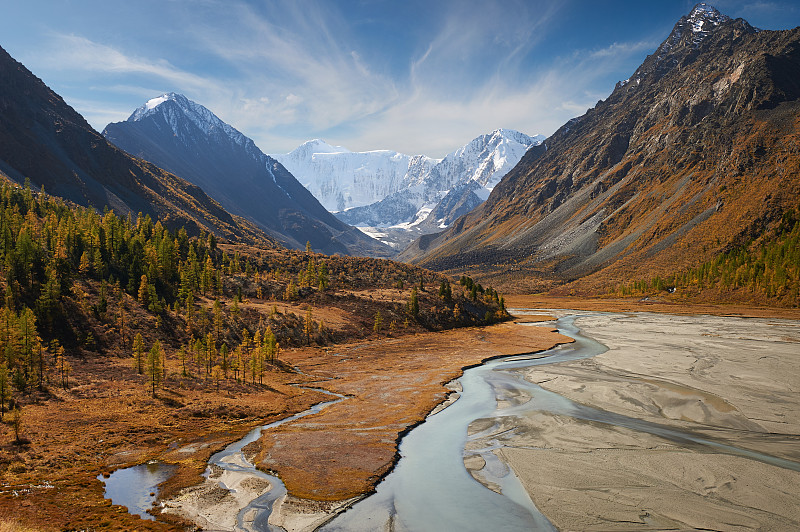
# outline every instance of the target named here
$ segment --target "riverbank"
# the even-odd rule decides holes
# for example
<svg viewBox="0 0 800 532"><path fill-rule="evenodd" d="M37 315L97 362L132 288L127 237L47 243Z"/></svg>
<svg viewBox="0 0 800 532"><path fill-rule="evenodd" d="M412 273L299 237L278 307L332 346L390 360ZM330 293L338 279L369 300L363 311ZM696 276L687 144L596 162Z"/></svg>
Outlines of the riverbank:
<svg viewBox="0 0 800 532"><path fill-rule="evenodd" d="M397 458L397 445L404 434L420 422L452 392L446 385L462 374L462 368L477 364L488 358L540 351L571 340L546 327L533 327L506 323L490 327L411 335L400 338L350 344L328 349L298 349L285 351L283 360L301 370L304 383L346 396L346 400L330 406L320 412L266 431L258 441L247 447L260 469L277 472L290 494L276 503L269 521L290 530L311 530L372 489L393 466ZM199 487L190 488L166 502L170 512L201 526L213 525L227 530L230 523L216 522L212 516L223 510L218 504L232 501L214 489L216 483L207 481Z"/></svg>
<svg viewBox="0 0 800 532"><path fill-rule="evenodd" d="M583 333L610 347L608 351L592 358L525 370L525 378L580 404L669 427L741 448L800 463L800 375L797 370L800 354L800 321L646 314L632 315L611 314L586 316L576 321ZM800 509L795 502L800 494L800 472L697 445L682 444L614 424L584 421L572 416L537 411L522 417L495 419L501 423L485 440L490 440L514 424L516 432L503 440L504 448L496 452L518 475L535 504L560 529L584 530L699 529L730 530L753 529L795 529L800 527Z"/></svg>
<svg viewBox="0 0 800 532"><path fill-rule="evenodd" d="M651 312L682 315L704 315L791 319L800 320L800 308L759 307L736 304L725 305L719 304L701 304L667 300L655 297L651 298L600 298L558 297L541 294L527 295L509 294L505 296L505 301L508 308L558 309L612 312Z"/></svg>

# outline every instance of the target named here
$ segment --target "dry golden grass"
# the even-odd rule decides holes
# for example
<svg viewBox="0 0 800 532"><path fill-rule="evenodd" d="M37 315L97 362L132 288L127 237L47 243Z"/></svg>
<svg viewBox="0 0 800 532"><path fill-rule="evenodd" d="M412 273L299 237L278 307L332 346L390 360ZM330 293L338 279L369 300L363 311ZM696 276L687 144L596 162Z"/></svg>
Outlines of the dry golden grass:
<svg viewBox="0 0 800 532"><path fill-rule="evenodd" d="M277 471L293 496L324 501L343 500L370 491L391 468L397 457L397 443L402 433L422 420L449 392L443 385L460 376L463 368L495 356L535 352L572 340L546 328L504 324L493 327L462 329L433 334L429 333L338 347L329 350L301 349L286 354L287 360L305 373L318 379L316 385L330 391L346 395L347 399L325 409L320 413L269 431L261 438L260 466Z"/></svg>

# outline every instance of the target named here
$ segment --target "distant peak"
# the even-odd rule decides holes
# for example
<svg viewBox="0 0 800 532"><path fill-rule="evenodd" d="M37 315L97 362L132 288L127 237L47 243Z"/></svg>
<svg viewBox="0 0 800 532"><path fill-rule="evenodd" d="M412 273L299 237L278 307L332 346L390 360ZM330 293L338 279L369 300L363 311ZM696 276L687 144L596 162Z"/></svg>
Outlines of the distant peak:
<svg viewBox="0 0 800 532"><path fill-rule="evenodd" d="M680 18L669 35L661 44L653 55L648 57L645 61L628 80L618 83L615 89L635 90L646 77L650 76L651 81L659 79L680 62L680 58L676 55L688 49L697 49L705 39L720 27L732 21L730 17L721 13L714 7L706 3L697 3L689 14ZM743 20L740 25L744 30L753 32L758 31Z"/></svg>
<svg viewBox="0 0 800 532"><path fill-rule="evenodd" d="M692 10L687 18L687 22L691 23L693 33L707 32L715 26L727 21L731 20L729 16L724 15L711 5L704 3L698 3Z"/></svg>
<svg viewBox="0 0 800 532"><path fill-rule="evenodd" d="M314 147L320 146L318 147L331 147L331 145L330 145L322 139L313 139L305 142L301 145L305 146Z"/></svg>
<svg viewBox="0 0 800 532"><path fill-rule="evenodd" d="M501 139L515 141L521 144L532 145L538 144L546 137L539 135L531 136L513 129L502 128L498 128L488 135L488 138Z"/></svg>
<svg viewBox="0 0 800 532"><path fill-rule="evenodd" d="M169 92L156 97L152 98L136 109L128 119L128 121L138 121L152 113L158 107L168 101L174 101L180 104L184 108L188 106L190 102L184 95L173 92Z"/></svg>
<svg viewBox="0 0 800 532"><path fill-rule="evenodd" d="M316 139L308 140L296 148L292 153L312 153L310 154L319 153L347 153L350 151L341 146L333 146L321 139Z"/></svg>
<svg viewBox="0 0 800 532"><path fill-rule="evenodd" d="M170 92L149 100L143 105L147 110L151 110L155 108L159 105L169 100L175 100L179 97L185 99L185 97L174 92Z"/></svg>
<svg viewBox="0 0 800 532"><path fill-rule="evenodd" d="M258 157L261 152L251 140L233 127L222 120L206 107L191 100L182 94L173 92L169 92L150 99L132 113L126 122L138 122L153 118L165 121L177 136L182 135L181 130L188 124L192 124L206 136L219 133L227 137L236 144L244 146Z"/></svg>

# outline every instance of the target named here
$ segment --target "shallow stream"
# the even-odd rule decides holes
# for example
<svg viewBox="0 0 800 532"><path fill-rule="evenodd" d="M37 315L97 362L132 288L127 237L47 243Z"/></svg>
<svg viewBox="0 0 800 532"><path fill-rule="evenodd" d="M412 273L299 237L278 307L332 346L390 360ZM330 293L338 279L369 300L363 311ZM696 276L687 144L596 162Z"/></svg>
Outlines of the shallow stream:
<svg viewBox="0 0 800 532"><path fill-rule="evenodd" d="M492 451L503 444L480 450L486 464L480 476L499 488L502 494L490 490L475 480L464 467L465 446L469 440L481 437L481 433L468 436L468 426L477 419L527 415L537 411L625 428L658 436L685 447L706 448L710 451L736 455L800 472L800 464L661 425L579 404L526 380L523 369L597 356L606 351L606 346L581 334L574 321L587 313L558 318L556 325L560 332L576 341L534 356L518 356L496 359L466 371L460 382L464 388L461 397L451 406L431 416L403 439L399 449L401 456L396 468L377 487L376 492L321 528L325 531L363 531L384 529L398 531L454 530L467 531L509 531L554 530L553 525L538 511L514 474ZM516 397L532 397L529 401L509 406L505 400L501 408L497 400Z"/></svg>
<svg viewBox="0 0 800 532"><path fill-rule="evenodd" d="M401 457L393 471L377 486L376 491L322 527L323 531L349 531L370 530L417 531L440 530L483 531L554 530L553 526L537 509L515 475L492 452L496 447L478 450L486 464L480 474L491 485L496 486L498 492L490 490L473 478L464 467L465 448L468 442L482 434L467 435L469 424L478 419L525 415L538 411L625 428L658 436L685 447L707 448L711 451L737 455L800 472L800 464L661 425L579 404L524 379L524 369L596 356L606 351L606 346L581 334L575 323L584 313L559 318L555 324L561 333L576 341L536 355L504 357L467 370L459 380L463 390L459 399L450 406L433 415L403 438L399 448ZM245 459L246 471L271 481L273 488L240 512L237 519L240 529L275 530L266 523L274 501L286 492L279 479L258 471ZM237 456L243 447L260 436L261 431L315 412L342 399L338 398L297 415L254 430L245 438L213 456L209 462L224 468L242 470L242 457ZM504 399L516 397L531 397L529 401L518 404ZM257 515L252 523L244 523L245 516L253 517L252 510ZM115 498L114 503L129 505Z"/></svg>

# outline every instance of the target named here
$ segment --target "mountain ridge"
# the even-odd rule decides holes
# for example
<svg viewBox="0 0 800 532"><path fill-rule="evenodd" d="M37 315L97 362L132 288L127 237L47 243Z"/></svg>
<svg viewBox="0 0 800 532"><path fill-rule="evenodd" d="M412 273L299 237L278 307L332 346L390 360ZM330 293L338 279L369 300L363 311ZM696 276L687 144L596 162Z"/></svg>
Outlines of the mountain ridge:
<svg viewBox="0 0 800 532"><path fill-rule="evenodd" d="M4 49L0 48L0 170L20 184L28 177L35 187L44 187L47 192L64 198L77 204L101 209L107 206L123 215L142 213L161 220L164 225L174 229L184 226L191 235L206 231L233 240L241 239L271 245L277 244L254 227L226 211L198 187L145 161L133 158L109 143L78 113L23 65L12 58Z"/></svg>
<svg viewBox="0 0 800 532"><path fill-rule="evenodd" d="M261 151L252 140L217 117L213 112L177 93L167 93L149 100L135 110L126 121L109 124L103 131L104 137L126 151L177 174L201 187L230 211L249 220L288 247L303 249L309 241L313 249L332 254L391 256L390 249L335 218L277 161Z"/></svg>
<svg viewBox="0 0 800 532"><path fill-rule="evenodd" d="M599 290L612 283L692 266L762 233L797 202L798 160L781 152L793 153L800 127L793 115L800 105L800 29L780 31L757 30L741 19L722 18L718 11L696 10L679 21L655 53L647 57L627 83L621 82L607 98L581 116L567 122L540 146L531 149L490 195L488 200L442 233L419 241L398 258L441 270L469 267L509 277L529 275L525 290L541 290L569 283L576 289ZM719 22L708 27L699 20L711 14ZM700 26L703 38L685 29Z"/></svg>
<svg viewBox="0 0 800 532"><path fill-rule="evenodd" d="M324 205L345 222L361 227L389 229L398 235L407 231L411 235L438 229L464 212L467 205L473 207L483 201L504 174L512 168L530 146L538 144L545 138L541 135L532 137L514 130L498 129L490 133L479 136L439 160L422 155L411 156L388 150L352 152L340 146L334 147L318 139L304 143L290 153L276 155ZM481 187L472 187L472 195L459 201L444 197L472 181L479 183ZM436 211L436 219L428 219L429 213ZM399 240L411 241L411 236L400 236ZM457 210L448 212L447 205Z"/></svg>

